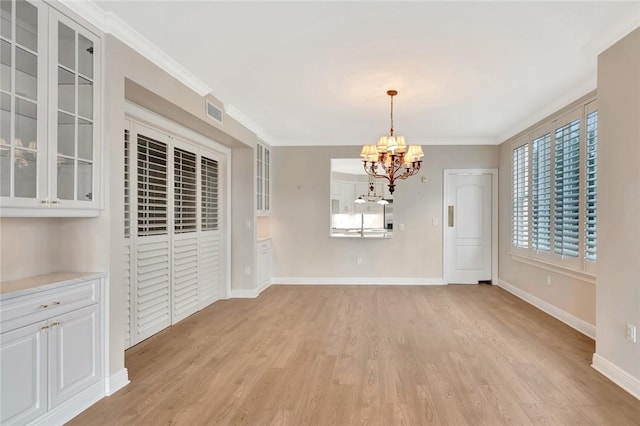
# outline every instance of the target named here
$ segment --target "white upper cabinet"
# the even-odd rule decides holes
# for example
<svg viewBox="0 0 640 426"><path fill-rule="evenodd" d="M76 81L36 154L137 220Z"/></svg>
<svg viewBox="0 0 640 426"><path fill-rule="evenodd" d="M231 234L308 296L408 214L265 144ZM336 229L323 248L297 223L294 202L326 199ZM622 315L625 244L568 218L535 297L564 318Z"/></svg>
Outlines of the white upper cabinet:
<svg viewBox="0 0 640 426"><path fill-rule="evenodd" d="M256 192L257 202L256 206L258 216L265 216L270 214L271 208L271 148L268 146L258 142L256 148L257 170L257 183Z"/></svg>
<svg viewBox="0 0 640 426"><path fill-rule="evenodd" d="M97 216L100 208L98 189L100 182L100 37L44 3L21 0L1 1L2 30L0 35L2 72L1 83L0 196L0 212L2 216Z"/></svg>

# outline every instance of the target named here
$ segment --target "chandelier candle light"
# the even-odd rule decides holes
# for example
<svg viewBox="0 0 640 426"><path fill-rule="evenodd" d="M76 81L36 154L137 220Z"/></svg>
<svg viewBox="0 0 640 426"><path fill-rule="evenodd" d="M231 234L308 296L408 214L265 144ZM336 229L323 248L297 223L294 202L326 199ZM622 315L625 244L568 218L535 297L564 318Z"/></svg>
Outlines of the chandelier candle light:
<svg viewBox="0 0 640 426"><path fill-rule="evenodd" d="M390 129L390 135L381 137L376 145L364 145L360 154L363 159L364 170L369 175L375 178L385 178L388 182L389 192L393 194L395 187L395 181L399 179L405 179L416 174L421 169L422 158L424 155L421 145L406 145L404 136L394 136L393 107L393 97L399 93L395 90L388 90L387 93L391 98Z"/></svg>

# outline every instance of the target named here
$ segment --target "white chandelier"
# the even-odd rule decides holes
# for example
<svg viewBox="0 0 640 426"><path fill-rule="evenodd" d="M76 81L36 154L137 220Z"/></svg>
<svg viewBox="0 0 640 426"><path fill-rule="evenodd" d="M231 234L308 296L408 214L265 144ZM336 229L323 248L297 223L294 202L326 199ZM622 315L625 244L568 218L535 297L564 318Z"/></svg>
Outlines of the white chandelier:
<svg viewBox="0 0 640 426"><path fill-rule="evenodd" d="M388 182L389 192L393 194L395 187L395 181L399 179L405 179L416 174L421 169L422 158L424 155L421 145L406 145L404 136L394 136L393 107L393 97L399 93L395 90L388 90L387 93L391 98L390 129L390 135L381 137L376 145L364 145L360 154L363 159L363 164L365 172L369 175L375 178L385 178Z"/></svg>

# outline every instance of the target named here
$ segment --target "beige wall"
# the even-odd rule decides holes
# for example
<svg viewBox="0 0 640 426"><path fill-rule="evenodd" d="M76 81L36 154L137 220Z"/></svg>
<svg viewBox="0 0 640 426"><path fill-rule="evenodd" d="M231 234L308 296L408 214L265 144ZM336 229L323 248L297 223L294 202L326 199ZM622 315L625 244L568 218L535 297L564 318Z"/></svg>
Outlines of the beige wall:
<svg viewBox="0 0 640 426"><path fill-rule="evenodd" d="M273 206L269 225L273 243L274 277L307 277L311 278L336 277L356 277L442 279L442 226L443 172L444 168L498 168L498 146L425 146L423 169L419 174L399 183L394 194L394 236L390 239L358 239L330 238L330 158L359 158L360 147L356 146L330 147L275 147L273 158ZM432 218L438 218L438 226L432 226ZM362 256L362 265L355 264L358 256ZM421 176L427 176L427 183L421 183ZM405 231L398 230L400 224L404 224Z"/></svg>
<svg viewBox="0 0 640 426"><path fill-rule="evenodd" d="M598 69L599 140L598 155L598 241L597 312L596 318L597 336L596 354L614 364L640 381L640 343L634 344L624 339L626 324L630 323L640 327L640 103L640 27L598 56Z"/></svg>

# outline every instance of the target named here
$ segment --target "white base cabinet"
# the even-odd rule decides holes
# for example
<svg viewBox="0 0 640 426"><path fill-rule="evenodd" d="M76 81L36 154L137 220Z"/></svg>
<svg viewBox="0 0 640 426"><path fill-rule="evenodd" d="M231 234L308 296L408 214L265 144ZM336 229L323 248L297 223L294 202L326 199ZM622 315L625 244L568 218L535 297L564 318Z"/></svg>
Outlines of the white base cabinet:
<svg viewBox="0 0 640 426"><path fill-rule="evenodd" d="M67 421L105 395L104 379L106 375L105 363L107 346L103 329L105 323L104 312L104 287L102 278L94 274L88 277L79 277L2 294L0 300L0 421L2 425L16 424L57 424ZM7 287L17 286L31 279L3 283L3 290ZM38 280L46 280L41 277L34 277Z"/></svg>
<svg viewBox="0 0 640 426"><path fill-rule="evenodd" d="M271 240L269 239L257 242L257 279L258 289L261 290L267 287L270 283L272 275L272 247Z"/></svg>

